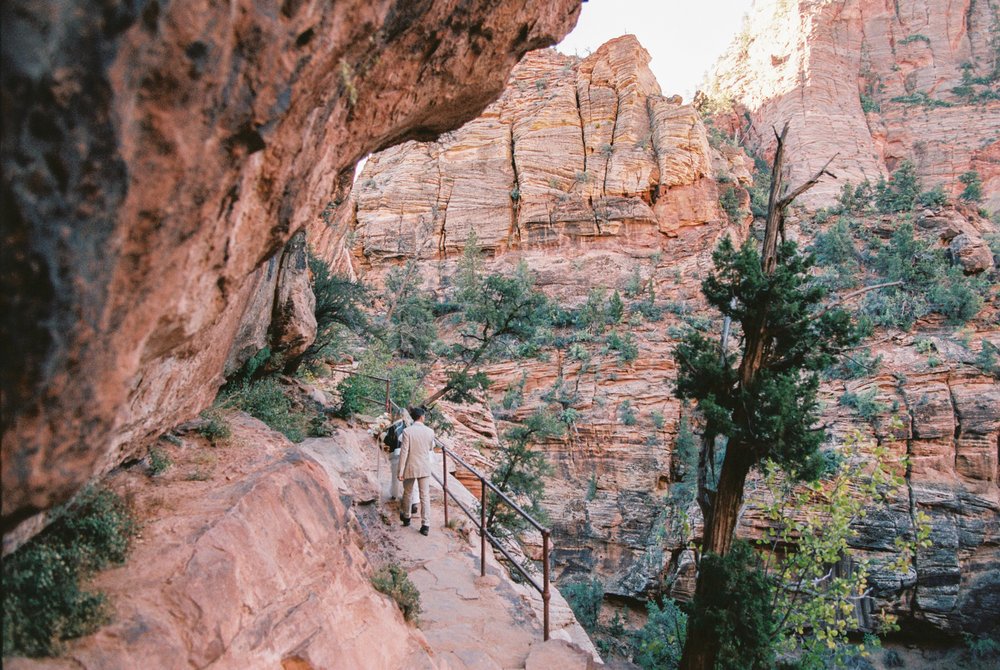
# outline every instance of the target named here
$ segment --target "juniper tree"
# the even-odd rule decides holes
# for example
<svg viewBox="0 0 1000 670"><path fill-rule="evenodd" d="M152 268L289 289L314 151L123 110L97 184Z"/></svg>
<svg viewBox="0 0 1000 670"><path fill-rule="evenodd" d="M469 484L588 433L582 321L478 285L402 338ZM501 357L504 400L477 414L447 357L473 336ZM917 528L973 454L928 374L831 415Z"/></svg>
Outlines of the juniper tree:
<svg viewBox="0 0 1000 670"><path fill-rule="evenodd" d="M537 519L545 519L544 510L539 506L544 489L544 477L551 474L552 470L543 453L533 450L531 446L547 439L563 436L565 429L555 416L543 409L539 409L522 422L506 432L500 448L499 463L491 477L498 489L521 503L523 508ZM487 504L487 528L494 533L502 533L520 530L526 523L521 516L505 505L500 503L494 495Z"/></svg>
<svg viewBox="0 0 1000 670"><path fill-rule="evenodd" d="M389 307L386 317L389 325L388 332L390 346L405 358L424 359L438 336L437 328L434 319L434 303L430 296L423 291L422 280L416 269L416 263L412 261L403 267L390 270L385 279L385 293Z"/></svg>
<svg viewBox="0 0 1000 670"><path fill-rule="evenodd" d="M533 338L539 327L551 320L551 309L545 295L534 288L534 276L524 263L519 264L512 275L493 273L486 275L482 272L479 251L474 236L470 236L459 270L455 299L461 311L465 322L460 341L452 347L451 356L457 364L448 371L446 384L425 401L428 405L443 397L460 402L469 401L475 389L485 389L489 383L488 377L477 366L505 348L511 341L525 341Z"/></svg>
<svg viewBox="0 0 1000 670"><path fill-rule="evenodd" d="M308 263L311 279L311 288L315 297L315 313L317 328L315 340L300 358L289 362L285 367L285 373L293 373L302 361L316 360L331 355L331 351L343 339L345 333L364 333L369 330L369 323L365 311L370 302L371 292L363 283L353 281L346 275L335 273L323 259L309 252Z"/></svg>
<svg viewBox="0 0 1000 670"><path fill-rule="evenodd" d="M738 249L727 237L713 254L715 270L701 285L706 301L726 318L723 338L715 339L698 332L689 333L677 346L678 379L675 393L681 400L695 400L703 419L703 441L699 458L697 499L705 520L704 537L693 611L681 665L685 669L711 670L716 664L719 621L726 620L711 608L734 582L723 566L727 566L747 474L766 458L792 467L806 477L818 474L820 462L817 452L825 433L817 427L819 371L831 364L837 351L855 340L849 315L841 309L824 307L825 289L809 278L813 259L800 253L794 243L782 241L784 210L791 201L818 181L826 166L809 181L786 195L781 195L783 145L788 125L778 139L770 193L764 241L760 252L752 238ZM717 445L725 451L714 490L707 474ZM731 322L741 332L742 347L729 347L728 326Z"/></svg>

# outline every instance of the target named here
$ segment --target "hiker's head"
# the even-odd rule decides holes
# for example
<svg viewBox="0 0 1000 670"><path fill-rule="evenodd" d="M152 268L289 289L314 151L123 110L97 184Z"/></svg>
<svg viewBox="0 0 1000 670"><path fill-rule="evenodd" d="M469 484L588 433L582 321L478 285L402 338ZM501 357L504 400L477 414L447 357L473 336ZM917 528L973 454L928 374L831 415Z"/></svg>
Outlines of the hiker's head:
<svg viewBox="0 0 1000 670"><path fill-rule="evenodd" d="M426 411L423 407L414 407L409 410L410 415L414 421L421 421L425 418Z"/></svg>

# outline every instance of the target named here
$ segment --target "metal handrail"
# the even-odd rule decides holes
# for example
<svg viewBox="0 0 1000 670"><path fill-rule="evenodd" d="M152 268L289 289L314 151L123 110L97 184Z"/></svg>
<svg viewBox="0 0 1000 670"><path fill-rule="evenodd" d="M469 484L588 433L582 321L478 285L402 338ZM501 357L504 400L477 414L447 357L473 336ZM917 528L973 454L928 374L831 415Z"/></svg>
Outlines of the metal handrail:
<svg viewBox="0 0 1000 670"><path fill-rule="evenodd" d="M541 594L543 603L543 640L549 640L550 624L550 571L549 564L551 531L536 520L500 490L482 474L435 437L435 443L442 451L442 477L432 476L443 488L443 513L445 525L448 526L448 500L449 496L470 519L478 530L481 539L480 572L481 577L486 577L486 541L501 552L527 581ZM519 564L498 539L487 529L486 512L488 491L491 491L541 533L542 537L542 550L543 576L541 584ZM472 473L480 481L480 513L478 522L473 513L448 488L448 455ZM391 406L401 414L406 411L390 399Z"/></svg>

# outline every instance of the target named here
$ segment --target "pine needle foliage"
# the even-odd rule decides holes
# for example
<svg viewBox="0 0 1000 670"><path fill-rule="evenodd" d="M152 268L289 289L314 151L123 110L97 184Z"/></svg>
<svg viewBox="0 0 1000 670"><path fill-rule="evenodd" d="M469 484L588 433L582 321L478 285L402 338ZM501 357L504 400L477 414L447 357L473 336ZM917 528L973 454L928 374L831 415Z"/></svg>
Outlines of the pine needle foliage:
<svg viewBox="0 0 1000 670"><path fill-rule="evenodd" d="M544 478L553 472L543 453L532 449L532 445L564 434L565 426L550 412L540 409L507 432L501 445L499 463L491 478L498 489L510 497L535 518L544 521L546 514L540 503L544 488ZM495 495L487 501L487 527L491 533L505 535L521 530L527 524L520 515L498 500Z"/></svg>
<svg viewBox="0 0 1000 670"><path fill-rule="evenodd" d="M857 340L848 312L838 309L822 310L826 289L809 280L813 257L800 254L793 242L779 246L777 267L770 276L763 272L759 253L751 240L737 250L727 237L713 254L715 272L703 281L702 290L708 302L745 331L765 325L771 335L760 370L748 387L739 381L741 360L736 352L722 350L719 340L696 331L689 333L675 349L680 371L675 395L684 400L695 400L704 418L707 437L722 436L738 448L749 450L754 463L766 457L796 467L806 478L820 473L822 464L816 453L824 438L823 431L812 430L818 419L818 372L832 364L838 351Z"/></svg>
<svg viewBox="0 0 1000 670"><path fill-rule="evenodd" d="M477 391L485 390L490 385L487 375L478 369L479 365L502 353L517 352L514 345L531 341L541 328L552 322L552 308L544 294L535 288L535 276L523 262L509 275L497 273L484 274L481 255L475 237L471 235L459 266L454 299L460 309L464 324L460 340L451 347L449 353L455 364L448 372L446 385L425 401L430 404L442 397L455 402L469 402L475 400Z"/></svg>

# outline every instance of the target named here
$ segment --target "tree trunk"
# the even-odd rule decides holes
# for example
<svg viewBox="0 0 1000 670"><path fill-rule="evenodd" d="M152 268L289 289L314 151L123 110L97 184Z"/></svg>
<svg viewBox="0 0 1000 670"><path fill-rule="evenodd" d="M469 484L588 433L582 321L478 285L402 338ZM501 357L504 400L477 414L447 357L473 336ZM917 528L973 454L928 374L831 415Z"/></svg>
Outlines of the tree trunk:
<svg viewBox="0 0 1000 670"><path fill-rule="evenodd" d="M706 519L703 543L703 554L710 552L724 556L731 550L735 528L743 500L745 480L754 461L750 450L746 445L731 443L727 448L716 492L713 498L711 519ZM711 628L692 619L689 625L687 638L679 667L683 670L714 670L718 643ZM711 588L699 577L696 587L695 600L699 600L706 588Z"/></svg>
<svg viewBox="0 0 1000 670"><path fill-rule="evenodd" d="M739 513L743 500L745 481L753 464L751 450L745 445L731 443L728 447L721 471L715 496L713 501L711 522L706 524L703 542L703 553L712 552L724 557L730 550Z"/></svg>
<svg viewBox="0 0 1000 670"><path fill-rule="evenodd" d="M752 445L730 441L724 458L717 489L711 499L710 513L706 514L703 542L703 555L710 552L724 557L731 550L735 529L743 499L745 479L762 451ZM761 253L761 268L766 275L772 275L777 265L778 237L784 238L784 210L796 197L815 185L823 174L831 174L826 170L833 158L811 179L787 195L781 196L783 181L784 143L789 128L786 122L780 135L776 132L777 144L773 166L765 233ZM739 384L744 390L752 385L768 357L773 336L765 312L758 322L743 323L745 343L739 370ZM714 631L694 617L689 623L688 633L680 666L680 670L713 670L718 650L718 641L713 638ZM696 587L695 602L711 585L706 585L699 575ZM699 498L705 492L699 491Z"/></svg>

